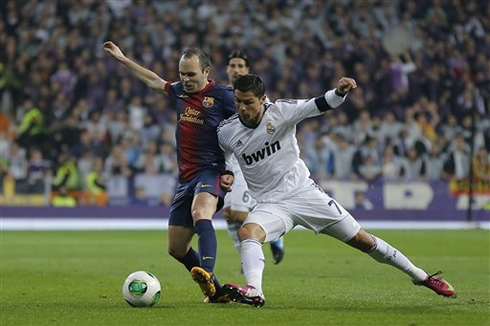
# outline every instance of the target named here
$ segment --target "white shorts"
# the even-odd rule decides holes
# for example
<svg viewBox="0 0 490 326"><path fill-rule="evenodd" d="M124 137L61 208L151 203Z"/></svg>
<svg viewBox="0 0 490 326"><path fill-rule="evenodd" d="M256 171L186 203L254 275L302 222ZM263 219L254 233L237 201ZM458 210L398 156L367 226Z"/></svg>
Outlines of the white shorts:
<svg viewBox="0 0 490 326"><path fill-rule="evenodd" d="M361 227L357 221L338 203L328 195L312 181L301 190L290 198L276 203L259 203L252 211L244 222L244 224L253 223L260 225L266 234L265 242L273 241L288 232L296 226L300 225L317 233L327 234L344 242L346 242L353 238L359 231Z"/></svg>
<svg viewBox="0 0 490 326"><path fill-rule="evenodd" d="M244 179L242 174L235 174L235 179L232 186L232 191L226 194L224 201L224 207L229 207L233 210L237 211L248 212L252 210L256 206L256 201L251 196L247 185Z"/></svg>

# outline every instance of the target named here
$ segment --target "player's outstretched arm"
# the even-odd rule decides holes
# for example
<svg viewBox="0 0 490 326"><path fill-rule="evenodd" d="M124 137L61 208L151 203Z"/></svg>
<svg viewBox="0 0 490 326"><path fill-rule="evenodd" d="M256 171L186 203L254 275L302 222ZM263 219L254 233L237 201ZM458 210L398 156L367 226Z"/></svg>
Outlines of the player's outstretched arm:
<svg viewBox="0 0 490 326"><path fill-rule="evenodd" d="M108 41L103 44L105 52L124 65L139 79L154 91L162 94L166 94L165 87L167 82L155 73L154 72L143 67L125 56L118 46L110 41Z"/></svg>

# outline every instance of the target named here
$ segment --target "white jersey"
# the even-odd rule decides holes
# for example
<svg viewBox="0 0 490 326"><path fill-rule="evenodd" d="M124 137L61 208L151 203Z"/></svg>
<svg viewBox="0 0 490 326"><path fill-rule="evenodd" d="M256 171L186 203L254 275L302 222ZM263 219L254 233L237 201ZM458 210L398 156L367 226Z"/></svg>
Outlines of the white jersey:
<svg viewBox="0 0 490 326"><path fill-rule="evenodd" d="M252 197L250 193L246 182L235 155L231 155L227 158L226 165L227 169L233 172L234 176L234 180L233 185L231 191L226 194L224 201L224 207L230 207L232 210L244 212L249 212L254 208L256 204L256 200ZM266 96L265 103L271 103L270 99Z"/></svg>
<svg viewBox="0 0 490 326"><path fill-rule="evenodd" d="M218 128L218 137L220 145L229 161L229 156L235 154L252 196L259 202L275 202L288 197L298 191L308 181L310 173L304 162L299 157L300 152L296 137L296 125L305 118L317 116L328 109L336 107L342 103L345 97L337 96L334 90L330 90L323 97L307 100L279 100L274 103L264 103L265 111L259 124L253 129L242 124L237 114L222 122Z"/></svg>
<svg viewBox="0 0 490 326"><path fill-rule="evenodd" d="M236 158L235 155L230 155L227 159L226 164L227 170L229 170L233 172L235 179L233 187L235 187L235 186L237 179L241 180L243 179L243 175L241 171L240 167ZM266 96L265 102L267 103L271 103L270 99ZM246 184L241 183L240 186L247 187ZM231 84L230 87L232 87ZM244 189L247 190L249 189Z"/></svg>

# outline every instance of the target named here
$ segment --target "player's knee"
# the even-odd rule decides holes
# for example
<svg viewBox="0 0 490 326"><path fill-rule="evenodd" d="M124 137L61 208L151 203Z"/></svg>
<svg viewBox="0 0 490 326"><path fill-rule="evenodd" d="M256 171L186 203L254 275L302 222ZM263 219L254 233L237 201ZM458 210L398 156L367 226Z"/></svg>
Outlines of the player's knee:
<svg viewBox="0 0 490 326"><path fill-rule="evenodd" d="M199 220L206 219L211 220L213 215L216 211L218 201L217 197L211 194L207 193L198 193L194 198L194 202L191 209L191 214L194 222Z"/></svg>
<svg viewBox="0 0 490 326"><path fill-rule="evenodd" d="M249 224L243 226L239 229L237 233L238 235L239 240L242 241L245 239L249 238L253 238L252 234L253 234L249 226Z"/></svg>
<svg viewBox="0 0 490 326"><path fill-rule="evenodd" d="M368 252L375 245L375 241L371 235L362 229L353 237L353 238L346 242L349 244L349 245L364 252Z"/></svg>
<svg viewBox="0 0 490 326"><path fill-rule="evenodd" d="M202 219L203 215L203 213L201 209L193 209L191 212L192 217L194 222L198 221L198 220Z"/></svg>
<svg viewBox="0 0 490 326"><path fill-rule="evenodd" d="M249 223L244 225L238 230L238 237L240 241L242 241L246 239L255 239L263 243L266 235L264 231L258 224L253 223Z"/></svg>
<svg viewBox="0 0 490 326"><path fill-rule="evenodd" d="M198 208L200 209L196 209L192 210L191 214L192 214L193 221L196 222L200 220L205 220L203 219L211 220L214 213L210 210L206 208Z"/></svg>

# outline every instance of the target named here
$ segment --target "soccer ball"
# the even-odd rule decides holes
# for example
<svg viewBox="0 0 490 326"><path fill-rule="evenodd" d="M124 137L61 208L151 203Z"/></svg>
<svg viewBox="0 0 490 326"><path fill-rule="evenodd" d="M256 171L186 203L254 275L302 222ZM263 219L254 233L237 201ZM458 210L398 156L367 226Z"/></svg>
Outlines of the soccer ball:
<svg viewBox="0 0 490 326"><path fill-rule="evenodd" d="M152 273L144 271L136 271L128 276L124 282L122 290L124 298L128 304L134 307L151 307L159 300L161 293L161 286L159 281Z"/></svg>

